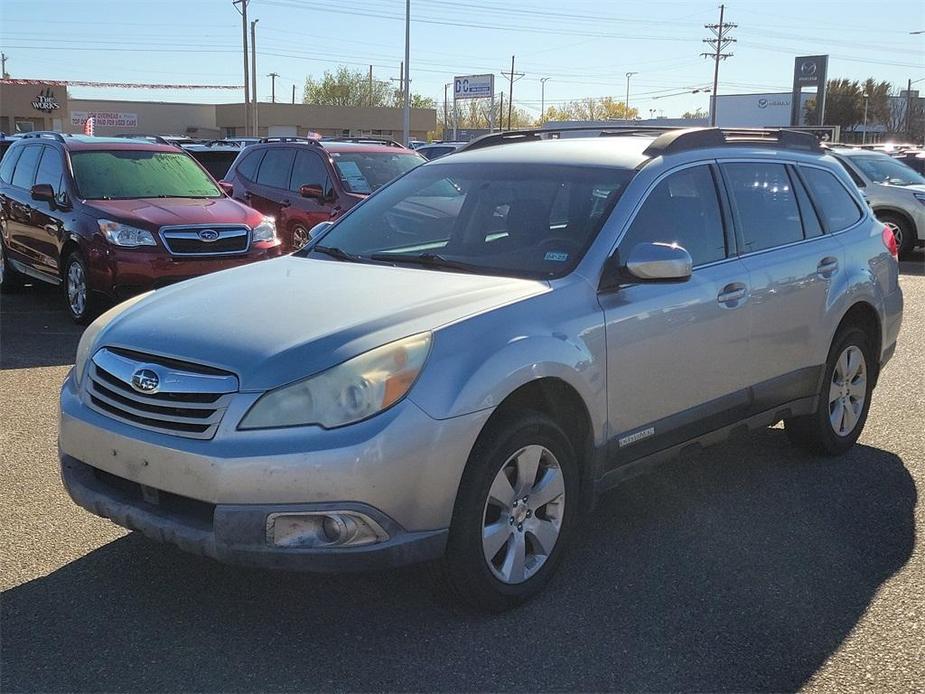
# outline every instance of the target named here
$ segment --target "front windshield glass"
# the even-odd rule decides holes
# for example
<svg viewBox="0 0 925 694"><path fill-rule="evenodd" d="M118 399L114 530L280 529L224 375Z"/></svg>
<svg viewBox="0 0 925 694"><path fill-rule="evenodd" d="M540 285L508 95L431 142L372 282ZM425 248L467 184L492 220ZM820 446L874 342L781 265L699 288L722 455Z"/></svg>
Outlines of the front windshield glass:
<svg viewBox="0 0 925 694"><path fill-rule="evenodd" d="M410 152L397 153L387 152L333 152L331 156L341 179L348 191L364 195L372 193L387 183L423 163L425 159L418 154Z"/></svg>
<svg viewBox="0 0 925 694"><path fill-rule="evenodd" d="M851 159L873 182L902 186L925 184L925 178L907 165L888 156L868 156L855 156Z"/></svg>
<svg viewBox="0 0 925 694"><path fill-rule="evenodd" d="M319 258L335 249L353 260L404 263L437 269L451 269L507 275L546 278L561 276L574 269L634 173L627 169L556 166L528 167L512 164L465 164L447 162L419 168L387 187L351 212L319 240L320 250L302 252Z"/></svg>
<svg viewBox="0 0 925 694"><path fill-rule="evenodd" d="M179 198L216 198L222 195L212 180L187 154L158 151L132 150L95 150L72 152L71 159L75 181L81 197L87 199Z"/></svg>

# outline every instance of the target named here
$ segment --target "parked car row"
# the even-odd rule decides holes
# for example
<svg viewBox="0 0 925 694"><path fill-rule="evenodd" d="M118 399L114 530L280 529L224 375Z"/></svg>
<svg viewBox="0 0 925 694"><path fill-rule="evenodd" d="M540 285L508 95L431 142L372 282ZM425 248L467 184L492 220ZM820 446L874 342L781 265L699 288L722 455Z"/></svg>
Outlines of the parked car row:
<svg viewBox="0 0 925 694"><path fill-rule="evenodd" d="M337 217L385 183L425 161L420 155L393 143L323 142L301 138L265 138L245 148L245 142L175 143L161 136L97 137L39 132L11 138L0 163L0 285L6 292L30 278L63 287L71 317L85 323L107 303L199 275L273 257L303 247L312 225Z"/></svg>
<svg viewBox="0 0 925 694"><path fill-rule="evenodd" d="M555 139L547 130L490 135L445 158L418 166L407 150L368 143L266 142L243 150L224 184L255 205L289 205L277 214L285 236L298 200L349 207L292 255L185 282L121 304L86 329L60 396L60 466L65 486L77 505L158 540L230 563L333 572L431 561L458 597L478 609L498 611L516 606L541 591L582 529L578 519L601 492L665 459L782 420L792 442L824 456L844 454L863 430L878 376L894 352L903 313L895 235L878 220L838 161L807 133L704 128ZM83 165L81 145L73 144L74 195L92 193L93 221L123 193L149 194L131 182L125 192ZM226 200L188 158L157 169L183 181L195 207ZM136 243L155 237L141 225L154 200L123 205L139 212L138 228L105 227L114 238ZM141 159L169 154L157 145L134 145ZM201 248L202 237L183 234L168 240ZM46 179L27 173L21 184Z"/></svg>

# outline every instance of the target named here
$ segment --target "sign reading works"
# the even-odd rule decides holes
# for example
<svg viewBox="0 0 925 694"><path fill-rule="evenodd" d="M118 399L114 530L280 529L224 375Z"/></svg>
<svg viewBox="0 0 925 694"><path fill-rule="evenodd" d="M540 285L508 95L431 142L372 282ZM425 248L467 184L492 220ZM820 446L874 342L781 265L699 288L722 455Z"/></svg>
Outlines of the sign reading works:
<svg viewBox="0 0 925 694"><path fill-rule="evenodd" d="M95 118L95 127L111 127L134 128L138 127L138 113L109 112L95 112L71 111L70 114L71 125L75 127L82 127L90 117Z"/></svg>

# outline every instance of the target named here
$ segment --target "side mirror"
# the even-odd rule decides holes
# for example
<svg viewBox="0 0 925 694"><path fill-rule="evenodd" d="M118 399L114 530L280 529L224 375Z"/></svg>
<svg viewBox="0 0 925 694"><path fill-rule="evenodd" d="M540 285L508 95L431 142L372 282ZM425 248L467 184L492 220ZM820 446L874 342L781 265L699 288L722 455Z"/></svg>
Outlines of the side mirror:
<svg viewBox="0 0 925 694"><path fill-rule="evenodd" d="M221 179L218 183L219 188L229 197L233 196L234 190L233 184L229 182Z"/></svg>
<svg viewBox="0 0 925 694"><path fill-rule="evenodd" d="M31 197L33 200L49 202L50 203L54 203L55 195L53 188L50 184L34 184L31 189Z"/></svg>
<svg viewBox="0 0 925 694"><path fill-rule="evenodd" d="M653 282L682 282L687 280L691 277L692 269L692 259L687 250L677 244L655 243L643 243L635 246L630 252L625 265L626 272L632 277L638 280Z"/></svg>
<svg viewBox="0 0 925 694"><path fill-rule="evenodd" d="M328 231L326 230L334 224L330 221L324 221L319 223L312 227L309 231L309 240L314 240L325 232Z"/></svg>
<svg viewBox="0 0 925 694"><path fill-rule="evenodd" d="M324 198L324 193L323 189L320 185L312 184L300 185L299 191L302 198L311 198L320 200Z"/></svg>

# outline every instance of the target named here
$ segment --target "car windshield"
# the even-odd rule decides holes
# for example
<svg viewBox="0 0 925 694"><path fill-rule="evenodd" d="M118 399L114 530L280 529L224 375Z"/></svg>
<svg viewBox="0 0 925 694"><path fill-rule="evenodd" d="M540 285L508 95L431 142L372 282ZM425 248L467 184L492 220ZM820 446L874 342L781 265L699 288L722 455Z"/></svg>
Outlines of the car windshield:
<svg viewBox="0 0 925 694"><path fill-rule="evenodd" d="M864 174L874 182L900 186L905 186L921 184L925 184L925 178L905 164L886 155L878 156L867 155L853 157L852 161L862 170Z"/></svg>
<svg viewBox="0 0 925 694"><path fill-rule="evenodd" d="M444 163L430 164L413 171L357 207L317 241L318 250L308 249L300 254L354 261L405 264L433 269L540 278L560 277L572 270L584 254L634 172L626 169L567 166L526 167L513 164Z"/></svg>
<svg viewBox="0 0 925 694"><path fill-rule="evenodd" d="M411 152L394 153L390 152L333 152L331 155L340 177L347 189L351 192L359 194L370 194L394 179L423 163L425 159L418 154Z"/></svg>
<svg viewBox="0 0 925 694"><path fill-rule="evenodd" d="M72 152L71 159L75 180L81 198L90 199L183 198L216 198L222 195L214 182L187 154L157 151L113 149Z"/></svg>

